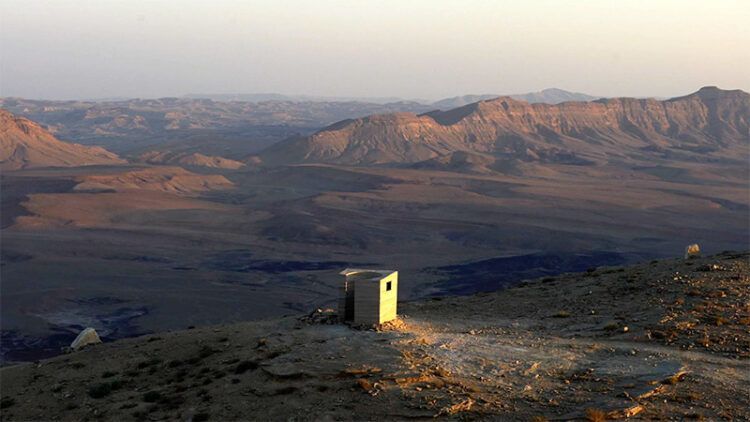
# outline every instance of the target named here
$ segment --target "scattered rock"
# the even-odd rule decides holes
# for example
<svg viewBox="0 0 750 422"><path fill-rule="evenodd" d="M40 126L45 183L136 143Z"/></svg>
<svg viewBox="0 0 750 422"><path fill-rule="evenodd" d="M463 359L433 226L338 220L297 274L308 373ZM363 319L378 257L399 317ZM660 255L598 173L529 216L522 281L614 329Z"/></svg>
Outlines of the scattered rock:
<svg viewBox="0 0 750 422"><path fill-rule="evenodd" d="M470 397L460 402L444 408L440 411L439 416L446 415L453 415L462 412L469 411L476 402Z"/></svg>
<svg viewBox="0 0 750 422"><path fill-rule="evenodd" d="M407 329L407 324L403 320L404 315L399 315L394 319L381 324L375 326L375 330L380 332L385 331L403 331Z"/></svg>
<svg viewBox="0 0 750 422"><path fill-rule="evenodd" d="M359 378L358 380L357 378L357 384L365 391L369 393L373 390L373 384L368 380L363 378Z"/></svg>
<svg viewBox="0 0 750 422"><path fill-rule="evenodd" d="M685 250L685 254L684 258L687 259L699 258L701 255L700 248L698 244L692 244L687 246Z"/></svg>
<svg viewBox="0 0 750 422"><path fill-rule="evenodd" d="M687 371L683 370L681 370L676 373L662 380L662 384L665 384L674 385L683 380L687 374Z"/></svg>
<svg viewBox="0 0 750 422"><path fill-rule="evenodd" d="M696 268L696 271L701 272L721 271L725 271L727 270L723 267L717 264L713 264L709 265L702 265Z"/></svg>
<svg viewBox="0 0 750 422"><path fill-rule="evenodd" d="M381 373L383 369L376 367L364 367L360 368L348 368L342 371L340 375L344 376L370 375L373 374Z"/></svg>
<svg viewBox="0 0 750 422"><path fill-rule="evenodd" d="M299 321L309 324L323 324L328 325L337 324L339 321L336 311L333 309L328 308L326 309L321 309L319 308L309 314L299 318Z"/></svg>
<svg viewBox="0 0 750 422"><path fill-rule="evenodd" d="M607 414L607 419L618 419L629 418L634 416L638 414L644 410L643 406L639 404L636 404L632 406L619 411L612 411Z"/></svg>

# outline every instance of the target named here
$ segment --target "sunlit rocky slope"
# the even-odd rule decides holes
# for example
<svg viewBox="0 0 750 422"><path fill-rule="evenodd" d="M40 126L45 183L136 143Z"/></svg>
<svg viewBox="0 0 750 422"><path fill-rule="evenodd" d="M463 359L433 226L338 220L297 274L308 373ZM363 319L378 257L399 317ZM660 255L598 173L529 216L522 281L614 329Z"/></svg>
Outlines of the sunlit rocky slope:
<svg viewBox="0 0 750 422"><path fill-rule="evenodd" d="M532 280L512 289L466 297L448 297L400 305L401 319L376 331L351 328L337 323L330 311L316 311L309 315L157 334L95 346L57 358L2 369L2 420L163 420L318 420L455 418L517 420L601 420L605 418L738 420L749 418L750 327L750 271L747 253L725 253L703 259L654 261L630 267L599 267L582 273Z"/></svg>
<svg viewBox="0 0 750 422"><path fill-rule="evenodd" d="M118 156L100 147L92 147L69 143L61 141L38 124L28 119L16 116L0 108L0 167L3 171L40 167L73 167L91 165L107 165L125 163Z"/></svg>
<svg viewBox="0 0 750 422"><path fill-rule="evenodd" d="M661 160L703 162L721 159L736 160L748 151L748 123L750 119L750 94L738 90L728 91L707 87L687 96L661 101L650 99L616 98L585 102L567 102L555 105L545 104L532 104L506 97L482 101L447 111L436 111L423 114L403 113L383 114L339 122L307 137L298 137L276 144L259 155L266 164L299 163L378 164L418 163L438 159L451 159L454 154L481 154L499 166L517 161L582 165L609 163L641 163Z"/></svg>

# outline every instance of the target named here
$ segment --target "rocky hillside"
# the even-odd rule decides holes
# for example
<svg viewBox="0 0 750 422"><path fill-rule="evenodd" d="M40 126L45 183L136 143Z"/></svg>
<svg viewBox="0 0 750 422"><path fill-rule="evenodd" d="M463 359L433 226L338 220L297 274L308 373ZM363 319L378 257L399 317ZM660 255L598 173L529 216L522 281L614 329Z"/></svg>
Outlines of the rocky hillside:
<svg viewBox="0 0 750 422"><path fill-rule="evenodd" d="M150 164L167 164L214 168L227 169L239 169L246 165L242 162L219 156L211 156L199 153L151 151L140 155L140 160Z"/></svg>
<svg viewBox="0 0 750 422"><path fill-rule="evenodd" d="M74 167L78 166L118 164L125 163L118 156L102 148L85 146L63 142L36 123L25 118L18 117L7 111L0 109L0 169L5 171L39 167Z"/></svg>
<svg viewBox="0 0 750 422"><path fill-rule="evenodd" d="M2 420L213 420L406 419L442 417L466 419L539 420L601 420L611 418L736 420L750 418L750 359L750 266L748 253L726 253L701 259L655 261L631 267L592 268L586 272L528 281L512 289L466 297L437 298L426 302L400 304L401 319L377 330L357 329L335 323L333 313L323 310L304 316L156 334L96 346L48 360L2 368Z"/></svg>
<svg viewBox="0 0 750 422"><path fill-rule="evenodd" d="M493 155L497 159L580 165L603 163L639 163L657 160L681 160L685 161L732 160L747 154L750 116L750 94L739 90L727 91L712 87L706 87L688 96L661 101L650 99L616 98L585 102L567 102L555 105L545 104L532 104L506 97L482 101L447 111L437 111L424 114L400 113L377 115L337 123L307 137L296 137L272 146L259 155L266 164L302 163L316 162L347 164L415 163L447 156L459 151Z"/></svg>

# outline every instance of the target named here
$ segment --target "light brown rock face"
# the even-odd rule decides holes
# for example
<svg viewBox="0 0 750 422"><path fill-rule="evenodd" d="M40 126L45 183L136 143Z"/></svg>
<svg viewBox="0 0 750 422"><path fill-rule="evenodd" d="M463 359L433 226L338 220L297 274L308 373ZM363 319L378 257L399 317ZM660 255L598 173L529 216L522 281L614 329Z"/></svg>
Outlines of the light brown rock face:
<svg viewBox="0 0 750 422"><path fill-rule="evenodd" d="M91 165L99 165L120 164L125 162L116 155L100 147L92 147L60 141L36 123L27 119L18 117L0 108L0 169L6 171L39 167L71 167Z"/></svg>
<svg viewBox="0 0 750 422"><path fill-rule="evenodd" d="M558 104L531 104L505 97L475 103L447 111L437 111L424 114L400 113L373 116L339 122L310 136L289 139L266 150L259 155L265 163L323 162L347 164L414 163L462 151L489 154L502 158L570 164L585 164L610 161L637 161L642 158L668 155L673 158L712 154L719 157L736 157L737 148L748 148L748 123L750 119L750 95L740 90L726 91L709 87L687 96L663 101L627 98L605 99L589 102L569 102Z"/></svg>

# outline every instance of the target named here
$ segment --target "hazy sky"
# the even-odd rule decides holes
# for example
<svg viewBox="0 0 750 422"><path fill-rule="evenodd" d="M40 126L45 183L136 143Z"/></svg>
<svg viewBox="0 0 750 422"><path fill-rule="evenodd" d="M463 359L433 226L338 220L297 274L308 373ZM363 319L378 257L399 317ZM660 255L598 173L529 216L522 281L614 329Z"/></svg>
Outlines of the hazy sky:
<svg viewBox="0 0 750 422"><path fill-rule="evenodd" d="M177 96L189 93L240 93L267 92L335 96L393 96L430 99L472 93L518 93L554 87L606 96L673 96L691 92L707 84L750 91L750 0L547 0L488 1L456 0L375 0L233 1L229 0L121 1L72 1L1 0L0 5L0 95L50 99Z"/></svg>

